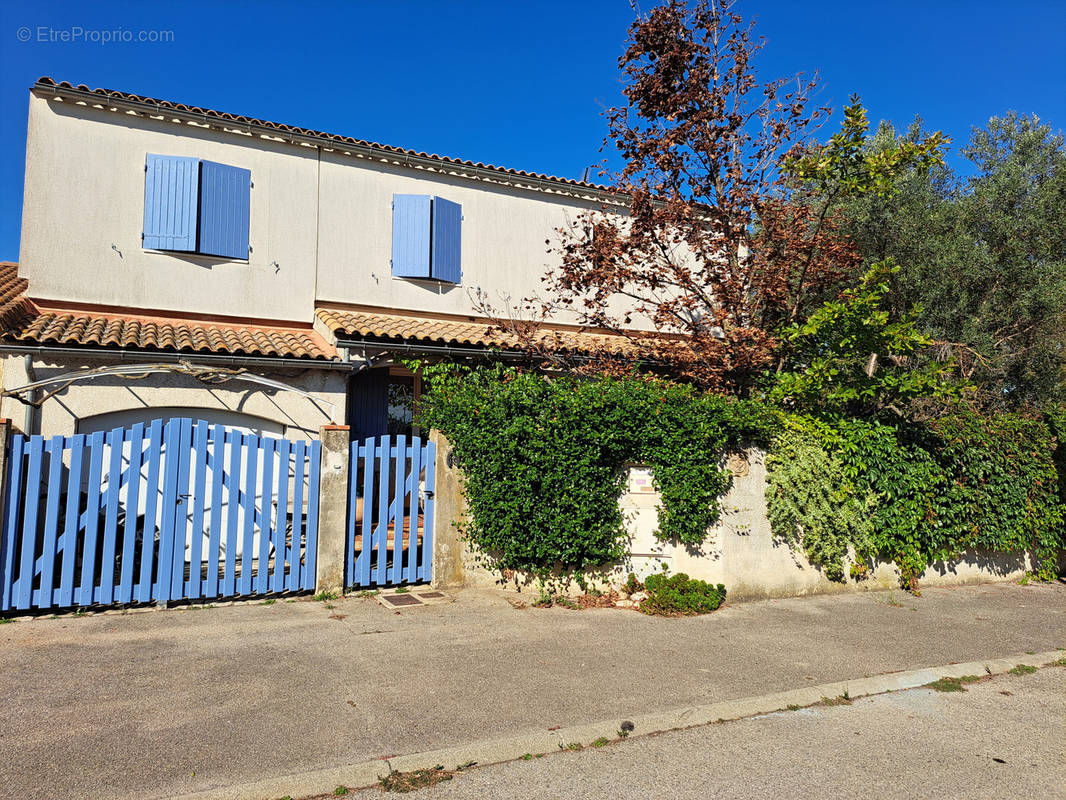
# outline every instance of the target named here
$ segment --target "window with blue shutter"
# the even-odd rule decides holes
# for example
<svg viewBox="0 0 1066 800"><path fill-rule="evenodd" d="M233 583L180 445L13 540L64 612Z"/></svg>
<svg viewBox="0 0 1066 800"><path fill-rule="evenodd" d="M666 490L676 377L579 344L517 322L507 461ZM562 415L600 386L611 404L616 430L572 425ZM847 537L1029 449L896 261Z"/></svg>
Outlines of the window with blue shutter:
<svg viewBox="0 0 1066 800"><path fill-rule="evenodd" d="M201 162L201 172L199 214L200 226L198 252L203 254L242 259L248 259L250 179L250 171L205 160Z"/></svg>
<svg viewBox="0 0 1066 800"><path fill-rule="evenodd" d="M145 199L143 229L143 247L153 249L195 252L197 239L197 203L199 180L199 160L194 158L155 155L149 154L146 159L145 174Z"/></svg>
<svg viewBox="0 0 1066 800"><path fill-rule="evenodd" d="M418 278L430 278L431 236L431 219L432 197L423 195L393 195L393 225L392 274L397 277Z"/></svg>
<svg viewBox="0 0 1066 800"><path fill-rule="evenodd" d="M144 248L243 259L248 259L251 178L249 170L194 158L148 154L146 158L144 224L142 236Z"/></svg>
<svg viewBox="0 0 1066 800"><path fill-rule="evenodd" d="M461 283L461 226L462 214L460 205L442 198L433 197L431 278L457 284Z"/></svg>
<svg viewBox="0 0 1066 800"><path fill-rule="evenodd" d="M461 283L461 228L462 214L460 205L436 196L418 195L393 195L393 228L392 273L394 277L430 279L457 284Z"/></svg>

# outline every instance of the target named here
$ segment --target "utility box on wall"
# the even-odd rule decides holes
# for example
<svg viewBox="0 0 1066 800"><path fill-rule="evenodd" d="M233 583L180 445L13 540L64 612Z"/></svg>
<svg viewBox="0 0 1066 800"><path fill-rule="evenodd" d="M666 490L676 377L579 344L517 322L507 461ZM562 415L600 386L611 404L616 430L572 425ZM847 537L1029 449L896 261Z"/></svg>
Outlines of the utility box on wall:
<svg viewBox="0 0 1066 800"><path fill-rule="evenodd" d="M649 575L671 567L673 546L656 539L655 532L658 526L658 508L662 498L655 487L651 467L632 464L628 469L626 488L620 500L620 504L629 536L629 545L631 569L642 580Z"/></svg>

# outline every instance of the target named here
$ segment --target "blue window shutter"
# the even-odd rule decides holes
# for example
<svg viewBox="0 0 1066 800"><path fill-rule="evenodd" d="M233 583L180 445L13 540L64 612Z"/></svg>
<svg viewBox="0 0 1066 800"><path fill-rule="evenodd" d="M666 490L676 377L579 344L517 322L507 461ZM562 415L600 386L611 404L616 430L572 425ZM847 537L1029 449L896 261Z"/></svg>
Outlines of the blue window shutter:
<svg viewBox="0 0 1066 800"><path fill-rule="evenodd" d="M148 154L146 159L143 234L143 247L147 249L171 250L192 252L196 251L199 160L195 158L167 156Z"/></svg>
<svg viewBox="0 0 1066 800"><path fill-rule="evenodd" d="M249 170L202 160L199 210L200 214L199 253L230 258L247 259L249 254L249 227L251 179Z"/></svg>
<svg viewBox="0 0 1066 800"><path fill-rule="evenodd" d="M457 284L461 283L461 224L462 218L461 205L438 197L433 197L432 270L432 278Z"/></svg>
<svg viewBox="0 0 1066 800"><path fill-rule="evenodd" d="M423 195L393 195L393 220L392 273L394 277L430 278L430 230L432 197Z"/></svg>

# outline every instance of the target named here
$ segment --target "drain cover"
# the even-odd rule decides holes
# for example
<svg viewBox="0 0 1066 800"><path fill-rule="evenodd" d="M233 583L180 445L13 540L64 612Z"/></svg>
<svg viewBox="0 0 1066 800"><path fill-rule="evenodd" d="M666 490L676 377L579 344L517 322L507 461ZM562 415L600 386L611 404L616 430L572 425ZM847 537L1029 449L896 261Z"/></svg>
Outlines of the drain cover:
<svg viewBox="0 0 1066 800"><path fill-rule="evenodd" d="M394 606L401 606L422 605L422 603L416 596L409 594L397 594L393 595L384 595L380 597L383 603Z"/></svg>
<svg viewBox="0 0 1066 800"><path fill-rule="evenodd" d="M446 597L442 592L420 592L417 596L424 599L438 599Z"/></svg>

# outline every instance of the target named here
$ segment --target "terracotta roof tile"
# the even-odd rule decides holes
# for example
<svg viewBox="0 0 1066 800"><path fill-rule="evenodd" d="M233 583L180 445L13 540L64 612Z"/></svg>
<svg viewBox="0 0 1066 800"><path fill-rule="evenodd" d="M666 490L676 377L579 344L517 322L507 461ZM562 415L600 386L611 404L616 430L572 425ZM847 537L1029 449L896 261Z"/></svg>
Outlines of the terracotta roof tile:
<svg viewBox="0 0 1066 800"><path fill-rule="evenodd" d="M515 336L494 326L490 320L471 321L436 319L411 315L328 308L318 308L315 314L340 338L357 336L384 340L505 349L516 349L520 344ZM546 345L573 352L599 352L622 353L631 347L629 340L622 336L577 329L551 328L542 333Z"/></svg>
<svg viewBox="0 0 1066 800"><path fill-rule="evenodd" d="M7 342L25 344L51 344L67 346L93 346L152 351L223 354L331 360L337 357L336 350L319 334L309 327L235 323L227 321L188 319L180 316L150 317L92 309L52 308L26 298L27 281L17 276L17 264L0 263L0 336Z"/></svg>
<svg viewBox="0 0 1066 800"><path fill-rule="evenodd" d="M445 165L478 169L518 178L528 178L556 183L564 186L614 194L616 190L610 187L586 181L515 169L423 152L315 130L239 115L134 94L122 91L101 88L91 89L83 84L75 86L66 81L58 82L50 77L45 76L38 79L33 88L47 91L70 90L156 108L199 115L220 121L267 128L275 131L300 135L331 142L341 146L346 145L369 148L389 154L435 160Z"/></svg>

